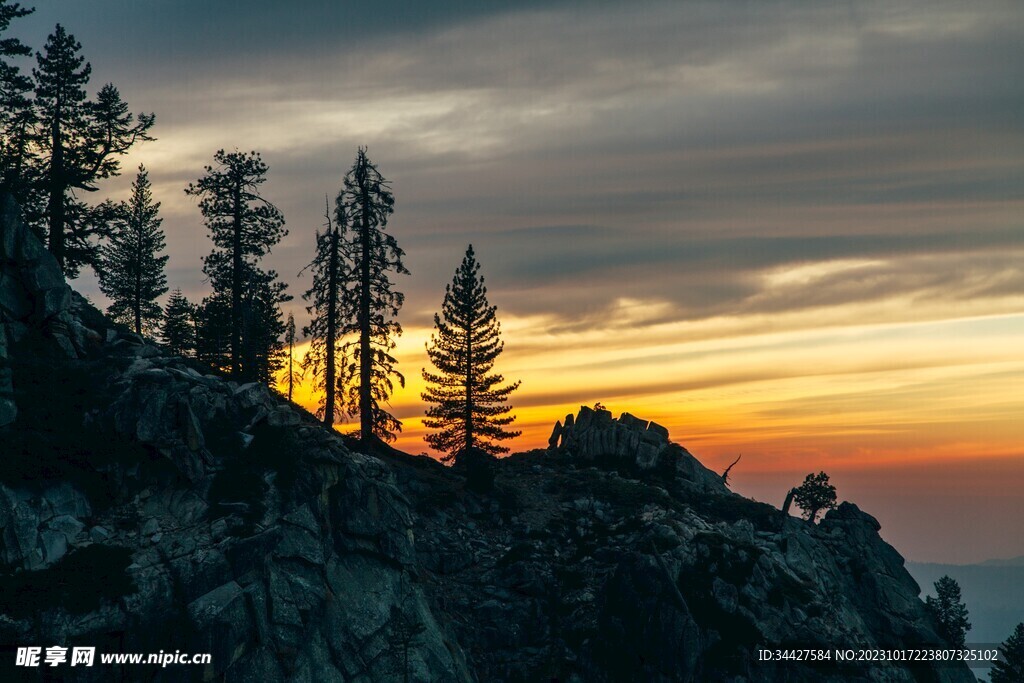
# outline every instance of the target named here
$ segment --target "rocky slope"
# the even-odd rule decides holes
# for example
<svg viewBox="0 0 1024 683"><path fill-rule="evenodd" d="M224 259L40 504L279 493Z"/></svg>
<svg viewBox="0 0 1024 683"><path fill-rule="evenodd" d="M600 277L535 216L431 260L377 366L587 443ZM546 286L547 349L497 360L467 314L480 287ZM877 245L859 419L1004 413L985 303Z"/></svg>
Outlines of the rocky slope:
<svg viewBox="0 0 1024 683"><path fill-rule="evenodd" d="M376 681L621 681L774 680L973 681L967 669L766 665L754 661L757 646L903 646L939 643L901 557L879 537L876 520L846 503L815 527L733 494L659 426L586 408L557 426L549 449L486 464L453 468L379 447L366 454L316 425L308 415L257 385L238 385L114 326L66 287L53 262L6 203L0 212L0 663L8 670L16 645L94 645L99 652L211 652L209 666L123 666L74 669L79 680ZM71 669L21 669L19 675L68 677Z"/></svg>

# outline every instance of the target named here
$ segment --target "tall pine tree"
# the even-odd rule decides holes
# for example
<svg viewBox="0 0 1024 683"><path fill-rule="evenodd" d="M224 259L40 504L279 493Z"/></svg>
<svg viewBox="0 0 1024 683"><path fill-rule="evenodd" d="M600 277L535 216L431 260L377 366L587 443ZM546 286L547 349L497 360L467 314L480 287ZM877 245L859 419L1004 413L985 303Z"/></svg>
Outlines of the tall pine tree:
<svg viewBox="0 0 1024 683"><path fill-rule="evenodd" d="M518 381L503 387L504 377L491 371L505 344L500 339L500 324L495 317L496 307L488 304L487 291L471 244L451 284L446 287L441 315L435 314L435 331L427 347L428 357L439 372L435 374L423 369L422 374L428 386L421 398L432 404L426 412L425 426L438 431L425 437L431 447L446 454L445 460L453 460L458 452L475 449L494 455L510 450L496 442L516 437L522 432L505 429L515 418L506 402L510 394L520 386Z"/></svg>
<svg viewBox="0 0 1024 683"><path fill-rule="evenodd" d="M244 153L219 151L214 156L215 166L205 166L205 175L185 189L186 194L199 198L199 206L214 245L214 251L205 258L203 270L215 290L215 297L224 297L226 301L211 301L212 308L204 315L205 323L200 327L212 333L212 328L227 325L227 369L235 378L256 380L260 368L244 366L246 354L253 360L260 344L244 337L246 330L265 337L266 330L259 330L260 315L256 308L268 309L283 300L283 285L273 282L274 273L261 271L255 264L286 234L282 212L260 195L260 187L266 180L267 166L256 152ZM229 320L218 320L211 328L212 318L222 314L225 302L228 309Z"/></svg>
<svg viewBox="0 0 1024 683"><path fill-rule="evenodd" d="M16 38L4 38L13 20L26 16L35 10L22 7L19 3L0 0L0 190L10 192L19 203L23 202L26 183L25 172L31 160L31 149L29 137L35 123L35 111L30 94L33 86L31 78L21 72L20 68L9 59L31 55L31 49Z"/></svg>
<svg viewBox="0 0 1024 683"><path fill-rule="evenodd" d="M326 426L332 426L336 419L342 418L342 406L339 400L344 391L344 371L348 365L342 360L344 354L340 344L342 324L344 288L348 281L343 236L343 228L347 225L344 203L336 206L336 220L332 220L329 208L325 209L325 231L316 233L316 251L313 261L305 268L312 271L313 285L302 297L311 304L305 309L313 317L302 333L310 339L310 347L303 359L303 369L311 373L317 390L323 391L324 398L317 413Z"/></svg>
<svg viewBox="0 0 1024 683"><path fill-rule="evenodd" d="M42 53L37 53L38 68L32 70L35 86L35 103L38 119L33 141L38 151L40 193L45 197L45 208L40 216L30 216L40 229L45 222L49 249L66 273L74 277L83 265L96 266L98 251L95 238L104 234L105 226L76 195L75 191L94 192L96 181L118 175L120 171L119 156L126 154L137 141L153 139L148 133L155 120L153 114L141 114L135 119L112 84L103 85L94 101L87 101L85 88L91 76L91 67L79 53L81 44L59 24L49 37Z"/></svg>
<svg viewBox="0 0 1024 683"><path fill-rule="evenodd" d="M297 341L297 329L293 314L289 312L285 326L285 335L284 339L287 357L287 363L285 373L285 383L287 387L287 397L289 401L293 400L294 387L303 381L303 375L301 364L297 365L295 362L295 348Z"/></svg>
<svg viewBox="0 0 1024 683"><path fill-rule="evenodd" d="M375 438L393 442L402 424L384 408L394 390L393 377L404 387L404 376L395 369L397 362L391 353L402 330L396 318L405 296L392 288L391 273L409 274L402 262L404 253L393 236L385 232L389 215L393 214L394 198L387 181L368 158L364 148L359 148L354 165L344 179L342 190L336 201L338 226L342 233L345 285L340 302L341 307L339 335L357 335L358 341L346 342L341 351L350 361L342 371L346 384L344 402L350 414L360 415L360 438L367 442Z"/></svg>
<svg viewBox="0 0 1024 683"><path fill-rule="evenodd" d="M101 250L100 289L112 301L107 313L116 320L131 326L137 334L153 331L162 316L162 310L156 299L168 291L164 269L169 256L159 254L165 247L165 238L161 227L162 219L158 217L160 202L154 202L147 171L140 164L130 200L119 204L114 209L109 241Z"/></svg>
<svg viewBox="0 0 1024 683"><path fill-rule="evenodd" d="M164 312L162 330L162 338L169 351L174 354L182 356L189 356L194 355L196 342L196 309L183 294L180 288L176 288L171 294Z"/></svg>

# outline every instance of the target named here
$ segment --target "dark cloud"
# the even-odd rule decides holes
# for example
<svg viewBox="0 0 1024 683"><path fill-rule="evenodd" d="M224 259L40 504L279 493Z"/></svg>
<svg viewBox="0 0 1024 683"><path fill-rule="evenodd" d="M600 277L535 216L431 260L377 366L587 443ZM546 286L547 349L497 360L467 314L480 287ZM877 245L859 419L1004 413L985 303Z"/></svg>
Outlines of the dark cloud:
<svg viewBox="0 0 1024 683"><path fill-rule="evenodd" d="M23 22L27 40L38 46L57 20L81 39L98 81L115 80L134 109L157 110L160 142L140 148L165 205L174 277L196 294L203 290L197 258L208 250L198 214L180 192L219 147L260 148L272 168L266 194L284 210L292 233L271 256L271 264L289 278L305 265L313 231L320 226L324 194L334 194L358 144L364 144L394 185L399 204L391 227L408 252L407 315L411 323L426 323L467 242L475 243L496 302L512 313L553 315L568 329L605 322L617 298L669 303L647 322L735 313L778 312L899 296L955 299L1019 295L1021 283L1010 262L1024 247L1019 216L1024 194L1024 94L1019 87L1019 65L1024 62L1024 12L1018 3L902 2L845 3L751 2L638 3L453 1L364 3L177 0L148 2L54 0ZM772 284L771 274L788 267L854 258L878 263L819 276L811 286Z"/></svg>

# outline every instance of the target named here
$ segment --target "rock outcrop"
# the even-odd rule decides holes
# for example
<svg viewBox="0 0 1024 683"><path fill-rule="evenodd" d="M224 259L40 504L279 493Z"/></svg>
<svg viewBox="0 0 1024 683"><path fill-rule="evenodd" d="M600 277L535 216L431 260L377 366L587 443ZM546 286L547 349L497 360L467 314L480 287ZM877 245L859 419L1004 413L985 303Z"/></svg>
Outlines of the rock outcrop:
<svg viewBox="0 0 1024 683"><path fill-rule="evenodd" d="M86 344L87 331L72 314L72 290L66 283L57 262L19 217L18 206L6 195L0 195L0 426L12 423L17 414L8 349L20 341L32 330L40 341L54 345L65 355L75 358L80 356Z"/></svg>
<svg viewBox="0 0 1024 683"><path fill-rule="evenodd" d="M683 480L697 490L722 493L726 490L722 477L706 468L684 448L670 441L668 430L655 422L643 420L625 412L616 420L608 410L583 406L577 416L568 414L563 422L556 423L549 441L550 448L570 453L582 462L610 467L624 474L659 475L663 478Z"/></svg>
<svg viewBox="0 0 1024 683"><path fill-rule="evenodd" d="M941 644L899 554L879 537L877 521L846 502L817 525L789 518L775 508L737 496L655 423L584 408L555 429L551 449L485 462L487 486L469 485L461 470L378 446L365 453L318 425L308 414L257 384L239 385L110 323L64 284L51 259L6 203L0 218L0 418L0 667L14 663L13 647L29 645L95 646L100 653L205 652L213 656L208 666L111 665L54 672L78 680L360 681L972 681L966 668L867 664L842 667L757 662L757 647L900 647Z"/></svg>
<svg viewBox="0 0 1024 683"><path fill-rule="evenodd" d="M113 325L71 292L41 244L17 221L8 203L0 227L4 252L0 282L3 322L5 426L0 427L0 662L5 671L14 663L14 645L94 645L99 652L209 652L213 662L204 667L94 667L58 672L84 681L109 679L308 681L473 680L459 648L425 595L415 553L412 514L388 467L377 458L354 452L301 411L257 384L235 384ZM402 643L401 625L417 624L416 639Z"/></svg>
<svg viewBox="0 0 1024 683"><path fill-rule="evenodd" d="M728 492L718 475L690 461L690 454L659 439L658 459L679 458L681 464L640 467L635 456L636 435L651 431L645 422L584 409L561 427L558 448L512 456L497 463L494 495L486 500L466 493L444 468L411 467L395 460L400 485L419 513L415 519L419 561L431 577L430 592L443 598L459 643L480 680L655 681L974 681L966 667L758 662L757 648L871 648L944 647L899 554L879 536L879 522L850 503L841 504L818 525L783 515L778 509Z"/></svg>

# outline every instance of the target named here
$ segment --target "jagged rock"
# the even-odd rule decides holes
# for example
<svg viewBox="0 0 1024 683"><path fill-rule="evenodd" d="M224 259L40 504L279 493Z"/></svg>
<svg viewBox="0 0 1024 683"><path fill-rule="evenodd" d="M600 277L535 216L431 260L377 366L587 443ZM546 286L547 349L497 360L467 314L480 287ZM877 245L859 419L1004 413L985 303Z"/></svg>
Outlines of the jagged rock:
<svg viewBox="0 0 1024 683"><path fill-rule="evenodd" d="M7 348L7 325L3 323L3 314L0 314L0 428L12 423L17 417L17 407L14 400L12 373L9 364ZM0 293L5 289L0 283Z"/></svg>
<svg viewBox="0 0 1024 683"><path fill-rule="evenodd" d="M248 614L242 588L234 581L230 581L188 604L187 611L194 633L188 644L192 652L206 652L212 655L208 670L204 674L204 680L223 673L244 654L253 626Z"/></svg>
<svg viewBox="0 0 1024 683"><path fill-rule="evenodd" d="M660 425L640 419L626 412L616 420L608 410L596 410L582 405L578 417L567 416L565 424L559 431L559 449L585 462L595 463L637 474L647 473L664 477L681 478L701 490L723 492L726 488L720 477L706 468L685 449L669 441L668 431Z"/></svg>
<svg viewBox="0 0 1024 683"><path fill-rule="evenodd" d="M43 561L47 564L53 564L62 558L66 554L68 549L67 538L64 533L57 531L48 531L41 531L40 538L40 544L42 552Z"/></svg>
<svg viewBox="0 0 1024 683"><path fill-rule="evenodd" d="M298 414L291 410L286 408L280 408L267 413L267 423L273 427L279 427L294 426L300 424L301 420Z"/></svg>
<svg viewBox="0 0 1024 683"><path fill-rule="evenodd" d="M44 336L50 338L71 357L77 357L77 350L69 337L71 291L65 282L58 264L24 222L20 220L18 208L9 196L3 194L0 198L0 323L7 327L13 323L37 330Z"/></svg>
<svg viewBox="0 0 1024 683"><path fill-rule="evenodd" d="M678 595L671 577L666 577L654 558L647 555L632 554L623 558L602 592L603 603L598 619L598 638L601 643L615 643L614 649L602 649L595 653L595 659L608 679L627 681L672 680L695 680L699 661L704 649L702 634L687 605Z"/></svg>
<svg viewBox="0 0 1024 683"><path fill-rule="evenodd" d="M549 449L556 449L562 436L563 427L561 421L556 421L548 441L548 445Z"/></svg>
<svg viewBox="0 0 1024 683"><path fill-rule="evenodd" d="M233 392L234 397L240 404L243 408L260 407L269 409L274 407L273 401L267 388L260 383L252 382L236 387Z"/></svg>

